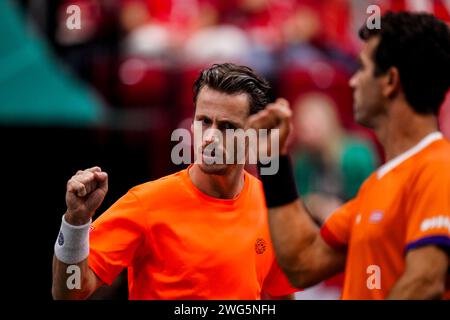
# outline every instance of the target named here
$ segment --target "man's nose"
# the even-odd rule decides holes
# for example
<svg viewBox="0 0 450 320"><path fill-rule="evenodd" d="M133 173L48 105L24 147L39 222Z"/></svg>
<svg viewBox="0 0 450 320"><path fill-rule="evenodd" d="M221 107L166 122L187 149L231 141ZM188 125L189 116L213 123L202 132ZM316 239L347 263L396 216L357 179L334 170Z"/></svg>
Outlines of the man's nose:
<svg viewBox="0 0 450 320"><path fill-rule="evenodd" d="M215 143L219 140L218 135L219 134L218 129L213 126L211 126L211 127L207 129L203 136L204 144L208 144Z"/></svg>

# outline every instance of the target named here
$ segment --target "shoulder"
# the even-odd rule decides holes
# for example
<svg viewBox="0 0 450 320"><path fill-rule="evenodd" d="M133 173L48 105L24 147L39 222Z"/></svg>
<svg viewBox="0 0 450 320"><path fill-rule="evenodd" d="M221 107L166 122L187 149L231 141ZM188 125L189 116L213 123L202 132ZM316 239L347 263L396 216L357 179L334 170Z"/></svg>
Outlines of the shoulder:
<svg viewBox="0 0 450 320"><path fill-rule="evenodd" d="M249 181L247 182L248 186L244 198L246 203L251 206L252 210L257 210L262 212L266 212L265 199L263 185L260 179L256 176L246 171L245 172L245 178Z"/></svg>
<svg viewBox="0 0 450 320"><path fill-rule="evenodd" d="M431 145L414 162L415 171L413 177L423 180L424 179L435 182L450 181L450 142L446 139L442 139L435 142Z"/></svg>
<svg viewBox="0 0 450 320"><path fill-rule="evenodd" d="M186 171L184 169L173 174L165 176L156 180L150 181L136 186L130 189L129 192L138 198L141 202L145 203L147 199L167 201L167 198L172 198L176 194L178 190L182 189L183 179L183 175Z"/></svg>
<svg viewBox="0 0 450 320"><path fill-rule="evenodd" d="M248 181L250 187L253 192L255 192L263 194L263 186L261 180L257 177L250 173L246 171L245 172L245 178L249 180Z"/></svg>
<svg viewBox="0 0 450 320"><path fill-rule="evenodd" d="M429 149L423 155L423 157L424 161L431 162L446 163L450 163L450 142L448 139L444 138L442 139L437 141L430 145Z"/></svg>
<svg viewBox="0 0 450 320"><path fill-rule="evenodd" d="M420 169L428 171L445 170L445 172L449 172L450 168L450 144L449 140L445 139L441 139L431 144L427 150L423 152L418 162Z"/></svg>
<svg viewBox="0 0 450 320"><path fill-rule="evenodd" d="M263 186L261 181L258 177L247 171L244 171L245 177L246 178L250 180L248 181L252 184L255 184ZM257 168L256 170L258 170ZM257 174L256 172L255 174Z"/></svg>

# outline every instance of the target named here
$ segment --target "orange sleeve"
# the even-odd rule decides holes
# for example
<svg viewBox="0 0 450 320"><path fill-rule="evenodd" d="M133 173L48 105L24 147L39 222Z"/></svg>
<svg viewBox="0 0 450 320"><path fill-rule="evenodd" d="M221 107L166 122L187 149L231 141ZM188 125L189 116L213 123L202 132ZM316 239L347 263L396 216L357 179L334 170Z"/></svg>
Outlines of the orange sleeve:
<svg viewBox="0 0 450 320"><path fill-rule="evenodd" d="M291 286L290 282L282 271L278 264L275 258L270 270L263 284L262 291L274 297L279 297L291 294L298 291L301 291L301 289L297 289Z"/></svg>
<svg viewBox="0 0 450 320"><path fill-rule="evenodd" d="M121 198L99 217L93 222L90 233L90 254L88 260L89 266L102 281L110 285L121 271L123 268L131 265L137 251L142 247L145 242L145 234L146 225L144 217L145 213L138 199L131 190Z"/></svg>
<svg viewBox="0 0 450 320"><path fill-rule="evenodd" d="M437 245L442 247L449 252L450 250L450 163L446 163L442 161L430 164L424 169L413 183L413 187L409 196L411 200L407 208L408 216L406 238L406 250L412 249L426 245Z"/></svg>
<svg viewBox="0 0 450 320"><path fill-rule="evenodd" d="M355 216L356 208L357 198L356 198L348 202L331 214L325 222L320 231L322 237L329 246L338 251L345 251L347 247L350 238L350 234L351 226Z"/></svg>

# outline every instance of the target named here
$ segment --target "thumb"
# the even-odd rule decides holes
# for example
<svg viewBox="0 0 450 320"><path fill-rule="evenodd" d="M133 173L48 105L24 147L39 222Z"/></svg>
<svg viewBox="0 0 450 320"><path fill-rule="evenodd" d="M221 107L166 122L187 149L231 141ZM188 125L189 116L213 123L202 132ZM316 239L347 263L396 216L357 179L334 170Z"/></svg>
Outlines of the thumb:
<svg viewBox="0 0 450 320"><path fill-rule="evenodd" d="M108 176L106 172L95 172L94 175L95 178L98 183L98 189L102 189L106 194L108 187Z"/></svg>

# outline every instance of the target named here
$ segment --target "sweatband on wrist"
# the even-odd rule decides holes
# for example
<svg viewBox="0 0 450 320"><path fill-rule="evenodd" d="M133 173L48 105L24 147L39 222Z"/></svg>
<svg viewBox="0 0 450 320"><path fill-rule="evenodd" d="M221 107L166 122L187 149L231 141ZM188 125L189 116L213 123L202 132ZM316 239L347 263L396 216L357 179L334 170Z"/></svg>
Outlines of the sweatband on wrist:
<svg viewBox="0 0 450 320"><path fill-rule="evenodd" d="M292 166L289 158L286 154L279 157L279 169L274 175L260 175L263 186L267 207L270 208L281 206L295 201L298 197L297 189L295 184ZM258 173L264 165L258 162Z"/></svg>
<svg viewBox="0 0 450 320"><path fill-rule="evenodd" d="M77 226L69 224L65 219L63 214L62 222L59 234L54 247L55 256L62 262L68 264L76 264L86 259L89 254L89 231L92 219L87 223L83 225Z"/></svg>

